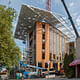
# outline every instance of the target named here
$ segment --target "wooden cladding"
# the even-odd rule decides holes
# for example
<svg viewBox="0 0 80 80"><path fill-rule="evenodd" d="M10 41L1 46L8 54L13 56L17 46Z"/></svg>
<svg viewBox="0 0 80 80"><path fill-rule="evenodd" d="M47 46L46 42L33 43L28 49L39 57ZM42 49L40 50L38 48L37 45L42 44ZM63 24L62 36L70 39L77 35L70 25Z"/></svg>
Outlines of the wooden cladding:
<svg viewBox="0 0 80 80"><path fill-rule="evenodd" d="M54 58L54 28L52 26L52 61Z"/></svg>
<svg viewBox="0 0 80 80"><path fill-rule="evenodd" d="M56 47L55 52L55 57L57 62L57 29L56 31L56 35L55 46L56 46L55 49Z"/></svg>
<svg viewBox="0 0 80 80"><path fill-rule="evenodd" d="M63 37L61 35L60 31L57 30L59 29L55 29L52 25L52 30L50 27L51 27L49 24L45 24L41 22L36 22L36 63L41 62L42 62L42 67L45 67L45 63L48 63L50 61L50 63L51 68L53 68L53 61L51 61L50 60L50 56L51 56L51 60L55 60L53 59L57 60L55 61L57 64L58 70L60 70L60 64L63 60L63 55L64 51L63 53L63 47L65 47L63 44ZM52 31L52 35L49 34L51 34L50 31L51 29ZM52 44L50 45L50 40ZM50 39L51 37L51 41ZM50 47L51 46L51 50ZM51 55L50 54L51 52Z"/></svg>
<svg viewBox="0 0 80 80"><path fill-rule="evenodd" d="M36 25L36 61L38 62L42 62L43 61L42 58L42 52L43 50L42 47L43 49L42 44L42 39L43 41L42 35L43 37L42 28L42 23L41 22L37 22ZM45 50L44 48L45 57L44 61L47 62L49 61L50 55L50 27L49 29L50 25L49 24L45 24L45 37L44 35L45 39L44 37L45 41Z"/></svg>
<svg viewBox="0 0 80 80"><path fill-rule="evenodd" d="M42 23L41 22L37 22L36 25L36 62L42 62Z"/></svg>
<svg viewBox="0 0 80 80"><path fill-rule="evenodd" d="M50 57L50 25L49 24L45 24L45 62L48 62Z"/></svg>

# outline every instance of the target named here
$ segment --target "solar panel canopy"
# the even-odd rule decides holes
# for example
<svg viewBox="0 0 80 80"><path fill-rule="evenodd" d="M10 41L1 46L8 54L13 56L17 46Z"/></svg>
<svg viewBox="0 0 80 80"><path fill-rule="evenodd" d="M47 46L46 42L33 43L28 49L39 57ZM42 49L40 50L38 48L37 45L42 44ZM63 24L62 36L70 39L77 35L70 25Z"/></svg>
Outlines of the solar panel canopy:
<svg viewBox="0 0 80 80"><path fill-rule="evenodd" d="M15 38L19 39L24 40L28 32L32 27L33 29L33 27L37 21L39 21L51 24L51 25L55 25L60 23L58 19L56 17L52 12L46 10L42 10L38 8L32 7L28 5L23 4L21 8L21 9L18 21L15 33Z"/></svg>

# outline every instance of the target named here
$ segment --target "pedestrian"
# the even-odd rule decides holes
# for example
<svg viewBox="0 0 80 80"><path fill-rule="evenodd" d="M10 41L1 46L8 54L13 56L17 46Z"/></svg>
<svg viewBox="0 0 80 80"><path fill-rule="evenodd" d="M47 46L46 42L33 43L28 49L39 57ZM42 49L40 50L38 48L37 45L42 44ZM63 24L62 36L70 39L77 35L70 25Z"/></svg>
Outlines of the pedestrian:
<svg viewBox="0 0 80 80"><path fill-rule="evenodd" d="M24 77L22 73L20 73L20 80L24 80Z"/></svg>
<svg viewBox="0 0 80 80"><path fill-rule="evenodd" d="M22 72L22 80L24 80L24 76Z"/></svg>
<svg viewBox="0 0 80 80"><path fill-rule="evenodd" d="M18 70L16 74L16 79L19 80L20 80L20 74Z"/></svg>

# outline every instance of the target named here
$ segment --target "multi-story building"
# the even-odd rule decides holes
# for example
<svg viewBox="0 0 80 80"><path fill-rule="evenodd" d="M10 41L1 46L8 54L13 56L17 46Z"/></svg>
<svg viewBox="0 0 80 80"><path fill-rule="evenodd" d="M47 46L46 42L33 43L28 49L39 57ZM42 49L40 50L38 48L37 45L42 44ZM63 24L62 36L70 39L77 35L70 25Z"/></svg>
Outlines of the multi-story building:
<svg viewBox="0 0 80 80"><path fill-rule="evenodd" d="M46 11L36 8L25 5L22 5L22 6L18 22L15 34L15 38L17 38L23 40L27 40L28 45L27 49L28 55L31 55L26 59L28 60L28 58L30 59L32 59L28 61L30 61L32 60L32 63L28 63L30 64L45 68L55 68L59 70L63 66L63 62L64 56L66 52L66 41L71 39L68 36L57 28L59 27L58 24L61 26L64 26L65 27L55 16L55 15L48 11ZM60 25L61 24L63 25Z"/></svg>
<svg viewBox="0 0 80 80"><path fill-rule="evenodd" d="M75 52L74 51L76 52L76 42L74 41L72 42L67 42L66 45L66 52L67 54L71 54Z"/></svg>

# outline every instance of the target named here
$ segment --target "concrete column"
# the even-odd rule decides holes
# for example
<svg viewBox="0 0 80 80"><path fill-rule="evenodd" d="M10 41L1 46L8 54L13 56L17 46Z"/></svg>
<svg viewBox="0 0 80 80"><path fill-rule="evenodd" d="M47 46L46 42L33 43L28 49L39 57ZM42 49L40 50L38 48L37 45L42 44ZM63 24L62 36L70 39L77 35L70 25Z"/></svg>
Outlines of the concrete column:
<svg viewBox="0 0 80 80"><path fill-rule="evenodd" d="M38 62L36 62L36 66L38 67ZM38 72L38 69L35 70Z"/></svg>

